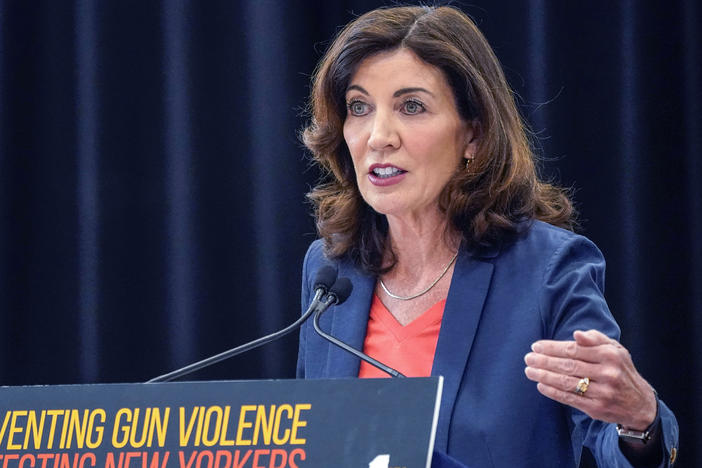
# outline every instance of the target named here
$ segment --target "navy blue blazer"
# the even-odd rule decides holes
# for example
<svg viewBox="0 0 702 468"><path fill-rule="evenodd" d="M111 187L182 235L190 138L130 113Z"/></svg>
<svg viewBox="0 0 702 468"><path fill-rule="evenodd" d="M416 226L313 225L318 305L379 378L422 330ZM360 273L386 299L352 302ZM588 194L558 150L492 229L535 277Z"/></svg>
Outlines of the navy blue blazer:
<svg viewBox="0 0 702 468"><path fill-rule="evenodd" d="M574 330L596 329L618 340L619 330L603 297L605 262L598 248L586 238L537 221L526 232L508 245L476 253L460 249L446 303L431 375L444 375L443 392L434 450L448 454L471 468L493 467L578 467L583 445L589 446L601 467L632 467L619 449L615 425L591 419L583 413L542 396L524 374L524 357L533 342L542 339L571 340ZM349 262L340 260L337 264L340 276L348 277L353 282L353 291L348 300L322 317L321 328L358 349L362 350L376 278L362 272ZM297 376L301 378L357 377L360 363L357 358L328 343L315 334L310 320L301 329ZM302 310L307 308L312 296L312 282L319 267L330 262L323 253L319 239L310 246L304 261L302 295ZM660 409L666 459L678 442L678 428L673 413L661 402Z"/></svg>

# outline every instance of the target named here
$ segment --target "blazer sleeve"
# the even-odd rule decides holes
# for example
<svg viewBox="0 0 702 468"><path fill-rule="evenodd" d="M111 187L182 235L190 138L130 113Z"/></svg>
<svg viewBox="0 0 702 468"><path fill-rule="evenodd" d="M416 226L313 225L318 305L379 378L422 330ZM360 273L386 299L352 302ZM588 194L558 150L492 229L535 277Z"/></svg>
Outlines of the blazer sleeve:
<svg viewBox="0 0 702 468"><path fill-rule="evenodd" d="M557 247L545 269L540 305L544 335L556 340L571 340L574 330L596 329L615 339L619 339L620 331L611 314L604 298L605 261L601 253L592 242L582 236L571 236ZM615 424L608 423L592 419L577 409L571 408L572 427L571 438L576 454L580 451L579 446L585 445L591 450L599 466L618 468L629 468L633 466L620 450ZM678 442L678 426L674 415L664 403L660 402L659 411L661 422L664 452L661 456L661 467L671 467L671 453L675 453Z"/></svg>

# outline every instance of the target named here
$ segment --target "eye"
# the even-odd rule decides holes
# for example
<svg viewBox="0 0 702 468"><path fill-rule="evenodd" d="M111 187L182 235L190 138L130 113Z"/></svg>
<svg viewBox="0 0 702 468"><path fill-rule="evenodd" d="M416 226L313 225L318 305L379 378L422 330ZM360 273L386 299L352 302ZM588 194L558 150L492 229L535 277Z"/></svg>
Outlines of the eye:
<svg viewBox="0 0 702 468"><path fill-rule="evenodd" d="M365 115L369 112L369 108L368 104L362 101L358 100L354 100L347 103L347 108L351 115L356 116L361 116Z"/></svg>
<svg viewBox="0 0 702 468"><path fill-rule="evenodd" d="M423 113L425 110L424 104L415 99L408 99L402 104L401 111L408 115L413 115Z"/></svg>

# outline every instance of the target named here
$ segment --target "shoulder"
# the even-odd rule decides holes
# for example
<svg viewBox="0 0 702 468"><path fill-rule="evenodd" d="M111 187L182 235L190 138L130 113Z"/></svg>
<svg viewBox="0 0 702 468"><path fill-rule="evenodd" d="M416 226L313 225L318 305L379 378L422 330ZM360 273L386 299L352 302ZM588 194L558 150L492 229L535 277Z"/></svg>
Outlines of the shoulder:
<svg viewBox="0 0 702 468"><path fill-rule="evenodd" d="M562 280L577 281L579 276L590 278L599 290L604 291L605 269L606 265L603 255L594 243L582 235L538 221L534 221L522 230L520 234L509 241L504 243L490 254L484 254L482 260L492 263L495 269L495 280L507 284L511 287L519 286L531 291L546 291L551 284L558 283Z"/></svg>
<svg viewBox="0 0 702 468"><path fill-rule="evenodd" d="M324 252L324 244L322 239L317 239L310 244L306 253L304 260L304 267L314 266L324 262L326 259Z"/></svg>
<svg viewBox="0 0 702 468"><path fill-rule="evenodd" d="M303 285L308 284L310 280L309 275L318 269L326 260L324 253L324 245L322 239L317 239L310 244L304 258L303 263L302 275Z"/></svg>
<svg viewBox="0 0 702 468"><path fill-rule="evenodd" d="M339 277L346 277L355 282L371 275L358 268L350 259L346 258L337 259L328 257L326 253L325 242L321 239L317 239L311 243L307 251L303 264L303 284L310 286L318 270L326 265L331 266L337 270Z"/></svg>
<svg viewBox="0 0 702 468"><path fill-rule="evenodd" d="M512 258L516 261L529 261L533 264L542 264L547 269L552 268L559 258L565 258L574 261L587 258L597 263L604 262L603 255L594 243L586 237L541 221L535 220L523 232L510 242L503 245L500 251L500 257Z"/></svg>
<svg viewBox="0 0 702 468"><path fill-rule="evenodd" d="M524 234L518 241L531 245L540 246L543 248L548 248L557 249L565 245L574 244L590 245L595 248L597 248L593 242L584 236L562 228L548 224L542 221L535 220Z"/></svg>

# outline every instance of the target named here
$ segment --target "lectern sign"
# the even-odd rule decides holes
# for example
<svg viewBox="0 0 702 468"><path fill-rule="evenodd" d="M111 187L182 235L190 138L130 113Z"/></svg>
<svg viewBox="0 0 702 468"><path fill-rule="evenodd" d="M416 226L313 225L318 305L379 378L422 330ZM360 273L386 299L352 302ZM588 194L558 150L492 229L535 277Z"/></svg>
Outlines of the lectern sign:
<svg viewBox="0 0 702 468"><path fill-rule="evenodd" d="M408 468L429 466L441 388L441 378L381 379L301 380L57 386L0 388L0 468L270 468L337 467Z"/></svg>

